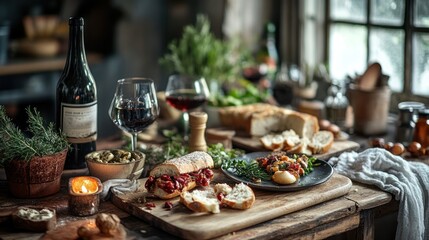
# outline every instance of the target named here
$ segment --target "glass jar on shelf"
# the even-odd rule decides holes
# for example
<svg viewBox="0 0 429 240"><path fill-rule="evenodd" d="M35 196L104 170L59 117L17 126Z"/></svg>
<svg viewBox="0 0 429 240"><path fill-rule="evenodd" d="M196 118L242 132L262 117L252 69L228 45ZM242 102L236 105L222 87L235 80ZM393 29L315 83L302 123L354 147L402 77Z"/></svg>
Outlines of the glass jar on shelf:
<svg viewBox="0 0 429 240"><path fill-rule="evenodd" d="M402 102L397 105L399 110L396 129L395 142L399 142L407 146L413 139L414 131L418 116L418 112L420 109L424 109L424 104L417 102L412 102L406 101L408 102Z"/></svg>
<svg viewBox="0 0 429 240"><path fill-rule="evenodd" d="M419 142L423 148L427 148L429 145L429 108L425 108L418 111L418 119L415 126L413 138L413 141Z"/></svg>
<svg viewBox="0 0 429 240"><path fill-rule="evenodd" d="M337 125L341 128L345 128L347 109L349 105L349 101L345 95L345 90L344 83L340 81L333 81L331 85L328 90L328 94L324 102L325 104L326 115L327 119L332 123Z"/></svg>

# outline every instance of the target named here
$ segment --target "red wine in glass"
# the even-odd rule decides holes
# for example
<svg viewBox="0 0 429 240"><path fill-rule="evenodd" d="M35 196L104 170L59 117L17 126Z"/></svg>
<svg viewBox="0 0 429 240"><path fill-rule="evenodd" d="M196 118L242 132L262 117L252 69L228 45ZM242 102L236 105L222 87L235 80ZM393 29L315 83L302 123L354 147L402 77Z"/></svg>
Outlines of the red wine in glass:
<svg viewBox="0 0 429 240"><path fill-rule="evenodd" d="M206 102L207 98L203 95L198 94L192 91L178 91L172 93L166 97L167 102L175 108L182 111L187 111L190 109L194 109L202 105Z"/></svg>
<svg viewBox="0 0 429 240"><path fill-rule="evenodd" d="M133 104L128 103L124 103L119 106L114 107L112 112L112 116L114 116L113 121L118 127L128 132L141 132L154 122L157 118L157 114L154 114L154 109L142 107L143 106L129 106Z"/></svg>
<svg viewBox="0 0 429 240"><path fill-rule="evenodd" d="M156 92L153 80L145 78L127 78L118 80L116 90L109 109L109 115L113 122L121 129L131 133L131 148L133 152L136 148L137 142L137 134L153 123L157 118L159 114L159 109L156 96Z"/></svg>
<svg viewBox="0 0 429 240"><path fill-rule="evenodd" d="M165 92L166 100L170 105L177 109L182 111L183 113L182 117L183 121L182 128L183 126L183 137L185 141L187 140L188 124L189 119L188 110L194 109L201 106L205 103L209 96L209 92L207 84L203 77L197 77L185 75L173 75L169 77Z"/></svg>

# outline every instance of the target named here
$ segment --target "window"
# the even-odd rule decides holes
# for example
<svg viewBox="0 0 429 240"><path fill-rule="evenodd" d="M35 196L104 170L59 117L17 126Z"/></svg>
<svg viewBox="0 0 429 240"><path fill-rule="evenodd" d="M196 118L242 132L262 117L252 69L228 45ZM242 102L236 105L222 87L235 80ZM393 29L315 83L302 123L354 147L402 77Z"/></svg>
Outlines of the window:
<svg viewBox="0 0 429 240"><path fill-rule="evenodd" d="M369 63L377 61L382 65L383 73L390 76L389 85L393 91L406 96L416 95L425 97L429 97L429 3L425 0L327 0L326 5L327 18L327 60L331 77L335 79L343 79L348 75L352 76L363 73Z"/></svg>

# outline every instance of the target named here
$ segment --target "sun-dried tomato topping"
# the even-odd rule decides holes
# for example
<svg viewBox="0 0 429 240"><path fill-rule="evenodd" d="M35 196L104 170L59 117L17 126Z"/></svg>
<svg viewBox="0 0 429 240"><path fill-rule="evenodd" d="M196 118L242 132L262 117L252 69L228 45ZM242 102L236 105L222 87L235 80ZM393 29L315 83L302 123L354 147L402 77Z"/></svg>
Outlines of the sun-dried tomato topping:
<svg viewBox="0 0 429 240"><path fill-rule="evenodd" d="M172 202L168 201L167 200L164 204L164 208L168 210L170 210L174 207L173 206Z"/></svg>
<svg viewBox="0 0 429 240"><path fill-rule="evenodd" d="M151 202L147 202L145 205L146 208L150 210L156 207L155 203Z"/></svg>
<svg viewBox="0 0 429 240"><path fill-rule="evenodd" d="M163 190L168 193L172 193L176 190L182 191L185 186L187 186L190 181L196 181L197 184L201 186L208 186L214 174L211 169L204 169L188 174L182 174L178 176L169 176L165 174L160 177L156 179L152 176L149 177L145 184L146 190L147 188L150 192L156 184L157 186Z"/></svg>
<svg viewBox="0 0 429 240"><path fill-rule="evenodd" d="M155 179L153 176L149 176L149 177L145 183L145 188L149 191L154 187Z"/></svg>
<svg viewBox="0 0 429 240"><path fill-rule="evenodd" d="M224 198L226 196L222 193L218 193L217 196L217 198L221 203Z"/></svg>

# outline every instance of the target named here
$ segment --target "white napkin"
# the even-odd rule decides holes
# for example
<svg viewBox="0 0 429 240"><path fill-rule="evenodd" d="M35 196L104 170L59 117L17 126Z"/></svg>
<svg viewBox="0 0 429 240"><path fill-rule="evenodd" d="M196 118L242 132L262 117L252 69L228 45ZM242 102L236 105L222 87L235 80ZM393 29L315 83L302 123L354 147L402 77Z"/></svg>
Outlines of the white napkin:
<svg viewBox="0 0 429 240"><path fill-rule="evenodd" d="M398 225L396 233L396 239L411 239L415 240L424 239L429 239L429 166L425 164L417 162L410 162L383 149L379 148L371 148L360 153L352 152L348 152L341 154L338 158L334 157L329 161L334 167L337 172L346 176L355 181L376 186L394 195L396 200L400 200L398 219Z"/></svg>
<svg viewBox="0 0 429 240"><path fill-rule="evenodd" d="M138 190L139 186L139 182L138 180L120 179L111 179L104 182L103 183L103 190L100 195L100 196L103 200L107 200L110 196L109 197L110 190L116 194L122 194L130 192L135 192Z"/></svg>

